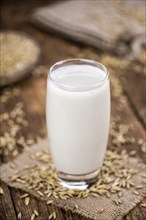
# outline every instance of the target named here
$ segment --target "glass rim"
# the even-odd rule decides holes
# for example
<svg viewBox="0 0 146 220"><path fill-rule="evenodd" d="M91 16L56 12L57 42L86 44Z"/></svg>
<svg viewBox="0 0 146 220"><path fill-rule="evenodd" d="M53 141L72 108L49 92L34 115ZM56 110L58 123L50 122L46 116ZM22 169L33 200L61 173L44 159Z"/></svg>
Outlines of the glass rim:
<svg viewBox="0 0 146 220"><path fill-rule="evenodd" d="M69 59L65 59L57 62L50 67L48 74L48 79L52 81L54 83L60 88L64 90L78 92L83 91L87 91L95 89L102 86L109 78L109 72L108 72L106 67L102 64L94 60L81 58L73 58ZM66 83L60 82L52 77L51 74L55 70L61 67L63 64L70 65L88 65L93 66L97 68L99 68L104 71L106 75L105 76L103 79L98 82L97 82L92 85L83 87L79 86L75 86L67 85Z"/></svg>

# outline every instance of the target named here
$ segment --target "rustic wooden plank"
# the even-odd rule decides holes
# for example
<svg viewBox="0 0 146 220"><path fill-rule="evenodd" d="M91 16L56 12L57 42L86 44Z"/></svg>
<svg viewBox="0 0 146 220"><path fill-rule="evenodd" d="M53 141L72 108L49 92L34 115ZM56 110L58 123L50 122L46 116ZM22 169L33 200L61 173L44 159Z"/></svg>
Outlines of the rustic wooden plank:
<svg viewBox="0 0 146 220"><path fill-rule="evenodd" d="M62 209L63 214L64 216L64 220L91 220L88 218L86 218L75 213L73 213L70 211L65 211Z"/></svg>
<svg viewBox="0 0 146 220"><path fill-rule="evenodd" d="M48 219L48 218L51 214L51 213L55 212L56 214L56 219L59 220L64 220L64 217L62 213L61 209L60 209L54 205L53 204L47 205L46 204L46 203L39 200L37 200L39 210L40 216L41 214L42 219Z"/></svg>
<svg viewBox="0 0 146 220"><path fill-rule="evenodd" d="M5 183L1 182L0 187L2 187L3 191L4 191L4 195L0 195L0 219L3 220L16 220L16 214L14 205L12 200L11 195L9 188Z"/></svg>
<svg viewBox="0 0 146 220"><path fill-rule="evenodd" d="M38 97L38 93L43 95L44 91L43 85L42 84L40 80L38 84L37 83L36 81L36 86L34 89L33 83L33 79L30 78L30 80L28 80L23 83L22 82L21 91L21 99L23 102L25 106L25 110L27 119L29 124L28 127L28 129L24 135L25 136L29 134L35 138L35 137L39 136L43 137L46 135L45 120L45 104L44 102L46 97L42 96L43 104L42 106L42 100L40 104L40 102ZM39 87L37 86L41 86L42 85L42 88L38 89Z"/></svg>
<svg viewBox="0 0 146 220"><path fill-rule="evenodd" d="M140 72L144 70L144 68L142 64L141 63L141 68L139 68L139 72L135 72L134 68L128 68L126 71L126 73L121 73L121 77L120 78L123 85L124 90L131 106L133 109L137 117L144 127L146 126L146 110L145 105L146 97L145 93L146 79L144 75L144 72Z"/></svg>
<svg viewBox="0 0 146 220"><path fill-rule="evenodd" d="M26 220L31 219L32 213L33 215L33 210L37 210L38 212L38 208L36 200L34 197L30 196L30 201L28 206L27 207L24 201L24 199L20 199L20 195L21 196L25 193L24 191L12 188L11 189L11 193L14 203L17 214L18 217L18 213L22 212L21 213L22 215L22 219Z"/></svg>
<svg viewBox="0 0 146 220"><path fill-rule="evenodd" d="M125 219L123 220L142 220L146 219L146 208L142 207L140 206L142 205L138 205L138 206L131 210L127 216L123 218ZM146 202L146 199L144 199L143 202Z"/></svg>
<svg viewBox="0 0 146 220"><path fill-rule="evenodd" d="M20 199L20 196L25 193L24 192L20 190L15 189L10 187L10 188L5 184L3 182L4 188L5 192L6 190L6 195L2 197L1 198L2 213L3 217L3 218L0 219L4 219L8 220L12 219L12 220L17 218L19 213L21 212L22 215L24 220L26 220L30 219L34 209L36 210L38 209L37 204L35 199L31 196L31 201L28 209L28 207L27 207L22 199ZM13 97L8 103L8 105L2 105L2 110L4 113L4 107L6 112L10 112L13 107L14 107L16 103L21 101L21 98L19 97ZM11 154L7 156L3 155L2 154L2 158L3 162L7 162L12 159L12 155ZM2 134L4 132L6 132L6 127L4 126L2 126L1 130ZM25 131L24 133L23 129L18 133L25 136ZM22 152L22 148L21 150L16 144L15 149L18 149L19 152Z"/></svg>
<svg viewBox="0 0 146 220"><path fill-rule="evenodd" d="M48 219L50 214L54 211L55 211L55 210L54 206L50 205L51 206L46 205L46 203L39 200L37 200L38 207L39 213L40 218L43 219ZM62 220L61 217L59 218Z"/></svg>

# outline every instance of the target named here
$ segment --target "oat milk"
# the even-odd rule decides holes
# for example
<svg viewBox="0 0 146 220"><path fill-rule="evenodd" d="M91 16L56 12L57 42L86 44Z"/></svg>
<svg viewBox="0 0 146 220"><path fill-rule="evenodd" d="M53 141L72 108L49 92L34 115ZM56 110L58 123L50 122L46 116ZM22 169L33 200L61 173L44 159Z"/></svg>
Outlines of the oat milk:
<svg viewBox="0 0 146 220"><path fill-rule="evenodd" d="M106 75L104 71L95 67L86 65L73 65L59 68L51 73L55 81L48 80L47 85L47 107L46 105L48 135L52 156L57 170L69 174L80 175L89 173L97 170L102 166L103 158L106 150L108 137L110 116L110 97L109 80L107 79L101 84ZM65 87L61 86L65 84ZM76 88L78 88L76 92Z"/></svg>

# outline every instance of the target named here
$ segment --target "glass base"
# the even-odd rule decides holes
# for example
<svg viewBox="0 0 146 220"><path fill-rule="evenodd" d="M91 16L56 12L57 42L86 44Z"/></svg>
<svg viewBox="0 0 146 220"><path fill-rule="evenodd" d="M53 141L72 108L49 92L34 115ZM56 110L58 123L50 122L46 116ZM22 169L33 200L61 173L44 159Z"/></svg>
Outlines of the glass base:
<svg viewBox="0 0 146 220"><path fill-rule="evenodd" d="M86 189L96 182L98 174L99 174L100 170L100 169L97 170L87 174L79 175L72 175L68 174L58 171L58 178L61 185L68 188L73 189L77 189L82 190Z"/></svg>

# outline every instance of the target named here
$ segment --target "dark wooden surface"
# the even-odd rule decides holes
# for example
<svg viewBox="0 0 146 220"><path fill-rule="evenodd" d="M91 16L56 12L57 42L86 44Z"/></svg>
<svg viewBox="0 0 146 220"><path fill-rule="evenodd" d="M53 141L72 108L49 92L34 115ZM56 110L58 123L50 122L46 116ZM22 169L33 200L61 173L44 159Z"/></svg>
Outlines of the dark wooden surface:
<svg viewBox="0 0 146 220"><path fill-rule="evenodd" d="M40 63L42 65L47 65L49 67L57 61L75 56L90 58L101 60L103 59L103 54L99 51L95 51L92 49L65 39L56 34L51 33L47 33L30 24L30 15L32 10L37 6L48 4L55 1L43 1L39 0L33 1L8 1L3 1L1 12L1 29L11 29L24 31L28 33L33 37L39 41L42 51L42 57ZM134 136L137 140L145 137L145 131L144 129L146 120L145 115L145 98L144 93L145 87L144 80L144 74L140 72L134 71L130 66L126 70L120 69L119 68L118 79L123 90L125 101L120 109L117 108L118 98L112 96L112 116L119 114L123 123L129 124L134 123L133 129L127 135ZM22 130L22 134L26 136L30 135L32 137L40 136L43 137L46 135L45 116L45 100L46 78L36 78L30 77L21 82L13 86L18 86L21 90L18 100L10 100L8 107L1 103L2 112L7 111L15 101L22 101L25 105L26 116L29 123L29 128ZM9 187L6 183L1 182L1 186L3 189L5 194L0 197L0 219L5 220L13 220L17 219L18 213L22 212L22 219L26 220L30 220L34 209L38 211L40 216L35 219L47 220L51 212L55 210L57 214L57 220L87 220L87 218L79 216L78 214L74 214L69 211L66 211L53 205L48 206L43 202L31 196L31 201L29 206L26 206L20 197L24 192L20 190ZM146 208L140 206L140 203L123 218L126 220L142 220L146 219ZM135 149L138 156L142 158L145 162L145 156L138 147L136 142L128 146L127 150ZM1 155L1 163L5 163L13 159L13 157ZM143 64L139 63L141 72L144 68ZM126 144L121 147L127 148ZM18 149L21 153L22 150ZM3 92L2 88L0 92ZM2 126L0 130L3 130Z"/></svg>

